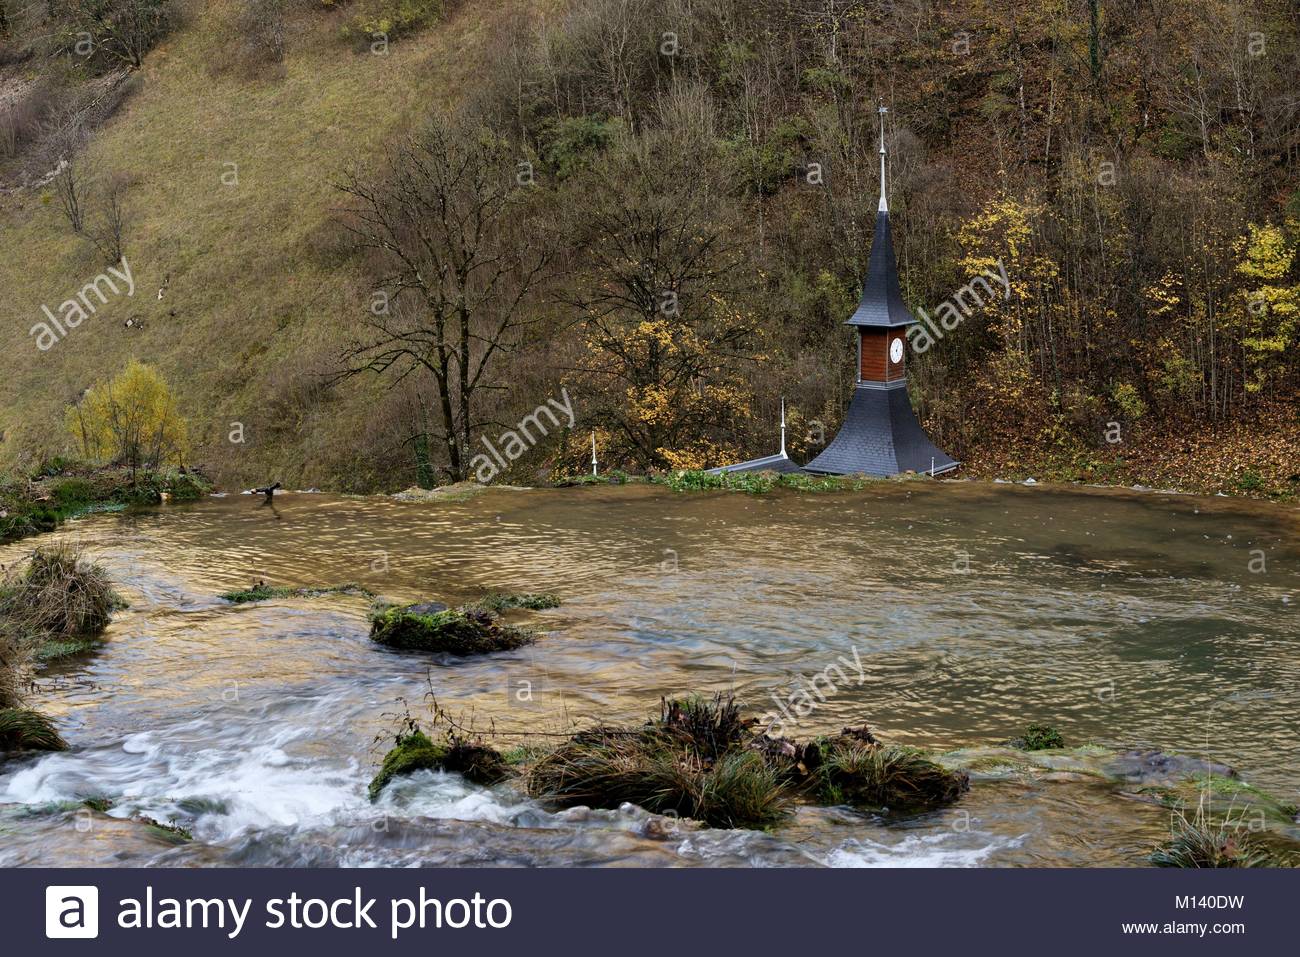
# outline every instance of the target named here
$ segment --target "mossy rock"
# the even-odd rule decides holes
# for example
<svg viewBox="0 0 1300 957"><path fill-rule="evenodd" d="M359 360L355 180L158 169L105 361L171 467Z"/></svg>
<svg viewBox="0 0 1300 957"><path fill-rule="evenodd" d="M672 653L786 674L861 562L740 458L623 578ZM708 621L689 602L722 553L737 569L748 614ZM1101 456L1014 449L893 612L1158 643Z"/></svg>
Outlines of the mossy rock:
<svg viewBox="0 0 1300 957"><path fill-rule="evenodd" d="M536 635L523 629L501 623L489 611L478 609L447 609L432 603L389 608L376 612L373 617L370 637L379 644L398 649L437 652L463 657L515 649L536 641Z"/></svg>
<svg viewBox="0 0 1300 957"><path fill-rule="evenodd" d="M187 828L173 821L164 823L145 815L140 815L136 819L147 827L149 833L171 844L178 845L189 843L194 840L192 832Z"/></svg>
<svg viewBox="0 0 1300 957"><path fill-rule="evenodd" d="M0 709L0 750L7 751L37 750L42 751L63 751L68 747L49 718L34 711L16 708Z"/></svg>
<svg viewBox="0 0 1300 957"><path fill-rule="evenodd" d="M468 782L485 785L496 784L510 775L510 768L500 753L485 746L467 742L435 743L421 731L415 730L398 737L396 744L386 755L379 771L371 781L368 791L371 802L377 800L382 791L395 777L407 775L420 770L441 770L461 774Z"/></svg>

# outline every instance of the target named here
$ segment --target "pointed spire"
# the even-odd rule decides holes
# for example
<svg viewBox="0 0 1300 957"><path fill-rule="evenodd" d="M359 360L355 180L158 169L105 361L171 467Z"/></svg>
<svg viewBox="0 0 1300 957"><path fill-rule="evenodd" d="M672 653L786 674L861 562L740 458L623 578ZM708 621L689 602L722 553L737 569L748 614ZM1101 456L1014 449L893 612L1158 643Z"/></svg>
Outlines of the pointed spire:
<svg viewBox="0 0 1300 957"><path fill-rule="evenodd" d="M881 99L878 109L880 120L880 145L879 149L880 159L880 197L878 211L883 212L888 212L886 193L886 168L885 123L885 115L888 111Z"/></svg>
<svg viewBox="0 0 1300 957"><path fill-rule="evenodd" d="M846 324L858 326L897 327L916 322L903 301L899 283L896 258L890 234L890 220L886 191L886 151L884 131L885 115L889 111L881 102L879 108L880 124L881 194L866 276L864 280L862 295L857 309Z"/></svg>

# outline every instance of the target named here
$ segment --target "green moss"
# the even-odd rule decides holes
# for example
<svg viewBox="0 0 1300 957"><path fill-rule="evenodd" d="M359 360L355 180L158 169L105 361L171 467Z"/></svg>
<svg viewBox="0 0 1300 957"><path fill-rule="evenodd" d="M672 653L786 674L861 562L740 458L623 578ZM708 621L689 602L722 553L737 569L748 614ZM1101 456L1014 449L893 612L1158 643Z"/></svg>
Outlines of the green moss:
<svg viewBox="0 0 1300 957"><path fill-rule="evenodd" d="M330 586L294 587L266 585L263 581L244 589L233 590L217 596L223 600L235 604L298 597L318 597L331 594L347 594L370 598L374 597L370 591L354 583Z"/></svg>
<svg viewBox="0 0 1300 957"><path fill-rule="evenodd" d="M150 817L142 815L136 819L141 823L147 825L149 832L169 842L177 845L192 842L194 838L192 832L187 828L172 821L165 823L160 822Z"/></svg>
<svg viewBox="0 0 1300 957"><path fill-rule="evenodd" d="M17 708L0 709L0 750L7 751L32 750L49 751L67 750L67 744L58 733L50 719L34 711Z"/></svg>
<svg viewBox="0 0 1300 957"><path fill-rule="evenodd" d="M115 803L111 798L105 797L91 797L85 799L81 802L83 807L101 813L106 813L111 810Z"/></svg>
<svg viewBox="0 0 1300 957"><path fill-rule="evenodd" d="M549 593L502 593L498 592L487 595L477 603L478 607L494 612L498 612L512 608L523 608L533 610L549 609L561 606L561 601L556 595Z"/></svg>
<svg viewBox="0 0 1300 957"><path fill-rule="evenodd" d="M1058 731L1050 726L1031 724L1027 728L1023 736L1012 740L1009 745L1018 749L1026 751L1034 751L1060 749L1065 747L1064 739Z"/></svg>
<svg viewBox="0 0 1300 957"><path fill-rule="evenodd" d="M398 736L395 746L386 754L379 771L371 781L368 791L371 802L377 800L382 791L395 777L407 775L420 770L442 770L460 774L472 783L487 785L498 783L510 774L508 764L501 754L492 749L479 744L462 741L434 742L422 732L417 729Z"/></svg>
<svg viewBox="0 0 1300 957"><path fill-rule="evenodd" d="M514 649L535 641L535 635L522 629L500 623L490 612L479 609L450 609L427 613L418 605L389 608L375 613L372 619L371 638L378 643L399 649L446 653L458 656L467 656Z"/></svg>
<svg viewBox="0 0 1300 957"><path fill-rule="evenodd" d="M825 492L847 490L860 490L868 486L871 480L860 478L820 478L801 473L785 474L770 471L758 472L724 472L716 474L698 470L673 471L650 479L654 483L665 485L675 491L693 491L716 490L738 491L754 494L763 494L779 488L805 492Z"/></svg>
<svg viewBox="0 0 1300 957"><path fill-rule="evenodd" d="M42 641L36 648L35 659L43 663L51 663L75 657L103 647L105 643L101 638L96 636Z"/></svg>

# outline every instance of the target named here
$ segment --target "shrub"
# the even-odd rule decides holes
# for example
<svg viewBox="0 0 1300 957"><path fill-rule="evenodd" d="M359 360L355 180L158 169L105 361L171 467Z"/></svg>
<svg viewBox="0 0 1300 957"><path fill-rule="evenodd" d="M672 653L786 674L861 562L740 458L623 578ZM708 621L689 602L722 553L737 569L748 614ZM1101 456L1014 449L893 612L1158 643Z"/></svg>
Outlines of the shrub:
<svg viewBox="0 0 1300 957"><path fill-rule="evenodd" d="M109 382L93 386L79 404L68 406L66 413L67 429L79 444L82 454L90 461L119 463L130 467L133 475L138 468L156 469L165 464L181 461L186 449L186 427L167 384L154 368L133 359L123 372Z"/></svg>
<svg viewBox="0 0 1300 957"><path fill-rule="evenodd" d="M390 41L411 34L441 18L444 8L444 0L367 0L342 31L344 37L364 45L379 39Z"/></svg>

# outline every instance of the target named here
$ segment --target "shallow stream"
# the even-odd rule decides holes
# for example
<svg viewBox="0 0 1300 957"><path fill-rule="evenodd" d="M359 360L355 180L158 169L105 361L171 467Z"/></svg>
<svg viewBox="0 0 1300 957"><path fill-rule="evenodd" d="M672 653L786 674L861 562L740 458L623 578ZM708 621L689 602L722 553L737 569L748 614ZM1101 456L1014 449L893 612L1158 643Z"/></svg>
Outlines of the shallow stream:
<svg viewBox="0 0 1300 957"><path fill-rule="evenodd" d="M278 495L273 506L239 494L137 514L85 516L50 536L78 541L115 577L131 607L115 617L102 650L44 673L35 705L55 718L73 750L0 764L0 865L1076 865L1137 864L1168 827L1169 811L1092 781L977 782L958 807L892 825L845 809L807 808L775 832L695 830L633 810L548 812L509 787L477 788L452 775L423 773L402 781L373 806L364 793L399 713L423 714L430 688L442 706L511 743L513 735L602 722L637 723L658 710L660 695L732 689L755 715L777 710L820 674L816 708L784 731L800 738L866 722L885 739L942 749L1004 741L1033 721L1056 725L1071 744L1161 748L1221 760L1286 801L1300 802L1300 522L1294 509L1219 497L919 481L830 494L676 493L650 486L488 491L462 501L419 503L301 493ZM556 592L563 607L519 619L546 633L536 646L483 659L451 660L386 650L367 640L366 598L335 595L232 606L216 595L259 579L286 586L355 582L394 600L470 601L490 589ZM187 826L196 840L176 846L131 819L141 814ZM89 796L115 802L107 817L73 806ZM0 548L7 565L42 540Z"/></svg>

